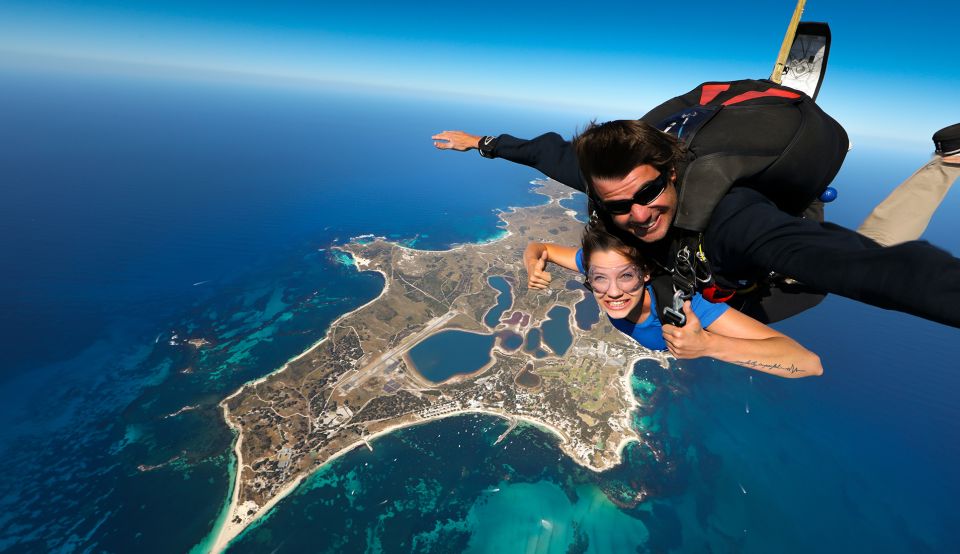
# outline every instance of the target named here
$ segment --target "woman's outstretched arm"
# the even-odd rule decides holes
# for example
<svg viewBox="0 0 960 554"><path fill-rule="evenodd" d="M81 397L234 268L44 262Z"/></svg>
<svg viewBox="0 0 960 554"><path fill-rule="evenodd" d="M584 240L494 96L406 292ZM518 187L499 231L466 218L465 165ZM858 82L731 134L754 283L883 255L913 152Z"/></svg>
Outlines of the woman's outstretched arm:
<svg viewBox="0 0 960 554"><path fill-rule="evenodd" d="M528 277L528 289L547 289L553 277L546 269L547 261L577 272L576 255L578 248L559 245L551 243L530 242L525 250L523 258Z"/></svg>
<svg viewBox="0 0 960 554"><path fill-rule="evenodd" d="M683 327L663 325L663 335L670 351L678 358L694 358L706 356L782 377L795 378L821 375L823 370L819 356L785 335L733 309L728 309L704 330L688 301L683 305L688 320Z"/></svg>

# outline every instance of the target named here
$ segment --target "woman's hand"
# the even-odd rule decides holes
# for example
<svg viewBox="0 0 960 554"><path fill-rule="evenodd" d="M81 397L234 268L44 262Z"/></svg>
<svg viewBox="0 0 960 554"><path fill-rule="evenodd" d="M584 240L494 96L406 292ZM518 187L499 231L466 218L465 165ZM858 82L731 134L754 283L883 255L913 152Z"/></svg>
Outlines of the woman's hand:
<svg viewBox="0 0 960 554"><path fill-rule="evenodd" d="M691 303L688 299L683 306L683 310L686 317L686 323L682 328L669 324L663 325L662 330L663 337L671 354L680 359L691 359L709 355L709 347L712 336L710 332L703 329L700 321L692 309Z"/></svg>
<svg viewBox="0 0 960 554"><path fill-rule="evenodd" d="M670 352L679 360L705 356L785 378L793 378L822 375L823 370L820 358L792 339L757 321L733 309L728 309L705 330L688 301L682 306L687 319L686 325L681 328L670 325L663 325L663 336Z"/></svg>
<svg viewBox="0 0 960 554"><path fill-rule="evenodd" d="M552 280L551 272L544 271L549 254L545 248L540 252L539 257L525 256L524 260L528 277L528 289L544 289L548 288Z"/></svg>

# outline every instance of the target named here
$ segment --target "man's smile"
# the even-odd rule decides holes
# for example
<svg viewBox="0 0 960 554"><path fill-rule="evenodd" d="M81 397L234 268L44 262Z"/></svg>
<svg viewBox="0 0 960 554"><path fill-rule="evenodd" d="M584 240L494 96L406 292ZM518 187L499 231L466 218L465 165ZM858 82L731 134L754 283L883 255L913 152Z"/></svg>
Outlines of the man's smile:
<svg viewBox="0 0 960 554"><path fill-rule="evenodd" d="M615 225L631 233L643 242L655 242L664 238L671 224L677 205L677 192L672 180L676 178L671 176L671 180L657 197L645 204L632 201L629 213L621 213L611 214ZM638 191L662 174L659 170L649 165L642 165L635 168L625 176L620 178L593 178L593 185L598 198L602 202L619 202L635 198Z"/></svg>
<svg viewBox="0 0 960 554"><path fill-rule="evenodd" d="M628 224L634 234L643 235L655 228L662 218L662 213L658 213L644 223L636 222L631 222Z"/></svg>

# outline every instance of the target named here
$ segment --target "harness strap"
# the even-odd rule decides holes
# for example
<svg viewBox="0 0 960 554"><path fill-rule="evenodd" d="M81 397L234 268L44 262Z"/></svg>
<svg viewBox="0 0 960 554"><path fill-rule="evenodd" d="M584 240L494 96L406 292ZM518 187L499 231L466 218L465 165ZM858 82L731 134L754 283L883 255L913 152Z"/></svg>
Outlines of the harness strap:
<svg viewBox="0 0 960 554"><path fill-rule="evenodd" d="M662 323L683 326L686 322L686 316L683 311L683 304L694 296L700 284L708 283L713 280L706 257L701 256L699 246L701 239L700 234L683 234L672 239L668 257L668 265L663 267L665 272L654 277L651 283L656 301L659 317Z"/></svg>
<svg viewBox="0 0 960 554"><path fill-rule="evenodd" d="M683 326L686 320L682 307L684 301L691 298L700 288L710 302L724 302L732 298L736 291L716 282L702 247L701 233L706 227L707 219L718 201L730 188L707 187L701 186L688 189L687 177L693 175L703 177L702 173L732 177L730 183L741 173L747 175L764 168L773 160L763 156L743 156L739 159L713 157L696 164L696 150L692 148L695 135L709 123L723 108L762 98L779 98L794 100L803 97L800 93L762 81L732 82L703 84L700 88L699 105L689 105L694 98L686 97L688 106L663 120L658 128L691 146L688 150L688 166L681 185L678 210L666 257L660 262L665 274L650 281L662 323Z"/></svg>
<svg viewBox="0 0 960 554"><path fill-rule="evenodd" d="M679 327L684 325L686 321L685 315L682 309L683 300L681 298L677 307L678 294L681 292L674 290L672 275L663 273L652 278L650 283L653 291L658 317L662 324L671 324Z"/></svg>
<svg viewBox="0 0 960 554"><path fill-rule="evenodd" d="M771 88L764 91L751 91L745 92L727 100L720 105L724 106L728 106L751 100L758 98L769 97L780 97L792 99L798 98L802 95L783 89L775 88Z"/></svg>

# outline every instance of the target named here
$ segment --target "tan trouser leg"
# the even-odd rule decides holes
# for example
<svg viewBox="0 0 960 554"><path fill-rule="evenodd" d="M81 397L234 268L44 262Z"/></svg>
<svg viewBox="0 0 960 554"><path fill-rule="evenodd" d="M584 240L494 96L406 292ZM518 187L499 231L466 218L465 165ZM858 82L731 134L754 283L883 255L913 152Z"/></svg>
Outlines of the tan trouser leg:
<svg viewBox="0 0 960 554"><path fill-rule="evenodd" d="M932 160L918 170L894 190L890 195L874 208L872 212L858 229L859 233L887 246L918 239L926 229L932 216L956 179L960 176L960 164L944 163L942 156L934 155Z"/></svg>

